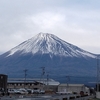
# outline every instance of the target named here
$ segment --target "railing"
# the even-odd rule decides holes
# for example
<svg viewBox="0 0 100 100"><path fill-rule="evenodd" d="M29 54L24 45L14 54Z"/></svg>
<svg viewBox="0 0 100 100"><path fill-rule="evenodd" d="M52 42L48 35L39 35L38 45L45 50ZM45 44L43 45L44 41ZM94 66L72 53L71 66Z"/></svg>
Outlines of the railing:
<svg viewBox="0 0 100 100"><path fill-rule="evenodd" d="M51 96L47 95L49 96L46 95L44 96L34 96L30 97L32 96L26 97L28 96L24 97L26 96L13 97L15 96L11 97L1 97L0 100L87 100L95 97L93 96L91 96L79 97L78 98L74 95L61 95Z"/></svg>

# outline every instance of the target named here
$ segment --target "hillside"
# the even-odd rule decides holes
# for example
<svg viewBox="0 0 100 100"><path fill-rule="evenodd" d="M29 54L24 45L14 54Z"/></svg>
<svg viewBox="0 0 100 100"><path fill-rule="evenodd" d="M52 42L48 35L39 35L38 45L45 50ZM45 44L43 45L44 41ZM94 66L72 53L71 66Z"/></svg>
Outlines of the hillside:
<svg viewBox="0 0 100 100"><path fill-rule="evenodd" d="M45 67L45 72L46 70L45 77L48 72L50 76L50 77L55 79L59 79L59 77L65 77L66 75L81 76L96 76L96 55L86 51L76 46L62 40L56 36L52 34L46 33L39 33L34 37L25 41L17 46L8 51L0 56L0 73L4 73L8 75L10 76L8 77L24 77L24 73L23 71L24 69L28 69L28 73L27 77L40 77L42 73L42 71L41 67Z"/></svg>

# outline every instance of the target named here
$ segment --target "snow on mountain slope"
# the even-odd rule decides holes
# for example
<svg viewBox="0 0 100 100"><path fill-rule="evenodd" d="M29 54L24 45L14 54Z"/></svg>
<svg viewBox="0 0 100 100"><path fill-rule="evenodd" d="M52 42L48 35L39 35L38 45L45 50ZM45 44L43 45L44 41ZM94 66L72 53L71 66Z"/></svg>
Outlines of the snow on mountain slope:
<svg viewBox="0 0 100 100"><path fill-rule="evenodd" d="M10 52L7 56L7 57L12 55L17 52L21 51L21 54L28 53L30 53L30 51L33 55L37 53L44 54L56 55L60 56L75 57L90 57L94 58L97 57L93 54L83 50L79 48L78 47L68 43L62 40L56 36L52 34L46 33L40 33L38 34L34 37L22 43L9 51Z"/></svg>

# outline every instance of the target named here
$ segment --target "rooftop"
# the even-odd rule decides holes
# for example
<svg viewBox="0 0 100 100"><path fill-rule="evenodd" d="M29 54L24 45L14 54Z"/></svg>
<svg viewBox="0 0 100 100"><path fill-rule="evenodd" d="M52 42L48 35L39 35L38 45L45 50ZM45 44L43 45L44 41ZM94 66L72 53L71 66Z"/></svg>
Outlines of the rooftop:
<svg viewBox="0 0 100 100"><path fill-rule="evenodd" d="M29 83L33 83L38 82L46 84L45 85L49 84L47 85L59 85L60 83L59 82L52 79L48 79L47 81L47 79L43 79L35 78L36 79L30 78L25 78L27 79L23 78L8 78L8 83L22 83L26 82Z"/></svg>
<svg viewBox="0 0 100 100"><path fill-rule="evenodd" d="M58 86L84 86L84 84L61 84Z"/></svg>

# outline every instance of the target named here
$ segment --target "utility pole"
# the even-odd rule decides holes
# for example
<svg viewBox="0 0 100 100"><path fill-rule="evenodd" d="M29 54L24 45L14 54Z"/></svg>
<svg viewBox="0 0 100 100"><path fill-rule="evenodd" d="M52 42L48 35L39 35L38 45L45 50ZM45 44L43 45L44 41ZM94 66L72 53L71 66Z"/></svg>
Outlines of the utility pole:
<svg viewBox="0 0 100 100"><path fill-rule="evenodd" d="M25 77L24 82L24 89L26 85L26 81L27 71L29 70L26 69L22 71L24 71L24 79Z"/></svg>
<svg viewBox="0 0 100 100"><path fill-rule="evenodd" d="M100 71L99 62L99 58L97 56L97 92L99 92L99 88L100 76Z"/></svg>
<svg viewBox="0 0 100 100"><path fill-rule="evenodd" d="M43 83L43 90L44 88L44 79L45 71L45 67L41 67L42 69L42 75L41 75Z"/></svg>
<svg viewBox="0 0 100 100"><path fill-rule="evenodd" d="M66 76L67 80L67 87L66 92L68 92L69 85L68 84L70 80L70 76Z"/></svg>
<svg viewBox="0 0 100 100"><path fill-rule="evenodd" d="M47 91L49 88L49 82L48 84L49 80L49 74L47 74Z"/></svg>

